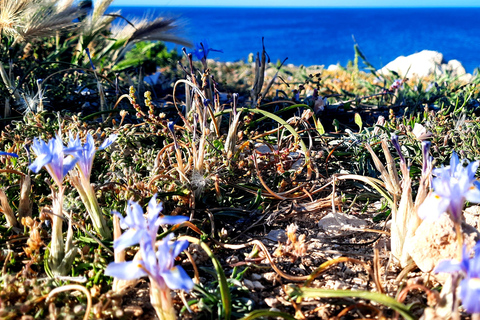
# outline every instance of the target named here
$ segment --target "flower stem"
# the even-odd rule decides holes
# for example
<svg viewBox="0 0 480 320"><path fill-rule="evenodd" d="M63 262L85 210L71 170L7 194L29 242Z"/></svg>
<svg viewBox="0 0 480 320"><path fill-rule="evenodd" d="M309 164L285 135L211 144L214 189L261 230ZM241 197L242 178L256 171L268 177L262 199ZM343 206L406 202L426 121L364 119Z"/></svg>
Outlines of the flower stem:
<svg viewBox="0 0 480 320"><path fill-rule="evenodd" d="M49 258L50 269L52 270L54 274L59 274L60 270L59 269L61 263L65 255L65 251L63 239L62 227L63 219L62 220L63 212L63 201L64 189L61 185L57 193L53 193L53 205L52 226L52 237Z"/></svg>
<svg viewBox="0 0 480 320"><path fill-rule="evenodd" d="M155 280L151 279L150 284L151 285L150 292L150 299L151 303L155 310L160 320L175 320L176 318L175 312L172 301L169 287L158 285Z"/></svg>

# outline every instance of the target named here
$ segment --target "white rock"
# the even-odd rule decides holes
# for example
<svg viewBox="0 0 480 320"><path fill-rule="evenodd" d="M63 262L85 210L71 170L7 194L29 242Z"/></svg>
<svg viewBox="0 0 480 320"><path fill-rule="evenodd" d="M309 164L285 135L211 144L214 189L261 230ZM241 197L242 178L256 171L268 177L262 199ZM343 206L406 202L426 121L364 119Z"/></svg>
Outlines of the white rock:
<svg viewBox="0 0 480 320"><path fill-rule="evenodd" d="M357 228L366 226L368 224L365 220L357 218L353 216L345 214L341 212L338 212L334 215L332 212L328 214L318 222L318 226L324 230L332 232L337 231L344 229L348 229L349 227L353 227Z"/></svg>
<svg viewBox="0 0 480 320"><path fill-rule="evenodd" d="M279 303L278 299L276 298L265 298L264 300L267 305L272 308L278 305Z"/></svg>
<svg viewBox="0 0 480 320"><path fill-rule="evenodd" d="M448 259L453 259L457 257L458 250L457 248L458 244L453 222L448 214L443 214L439 220L432 222L423 221L416 231L414 236L406 239L404 246L418 267L424 272L431 272L437 266L440 261ZM464 244L467 245L468 250L472 249L480 235L479 231L464 222L462 225L462 231L464 235Z"/></svg>
<svg viewBox="0 0 480 320"><path fill-rule="evenodd" d="M378 74L385 75L389 75L391 70L398 73L400 77L414 77L421 78L433 75L441 76L448 73L455 77L459 77L460 80L465 81L469 81L472 79L472 75L466 73L466 71L460 61L454 59L447 62L445 61L442 53L436 51L426 50L407 56L401 56L392 61L378 71Z"/></svg>
<svg viewBox="0 0 480 320"><path fill-rule="evenodd" d="M426 77L432 74L441 74L441 66L443 59L443 54L435 51L426 50L407 56L401 56L392 61L382 68L378 73L388 75L391 71L395 71L402 77L409 76Z"/></svg>
<svg viewBox="0 0 480 320"><path fill-rule="evenodd" d="M478 228L478 221L480 217L480 207L479 205L475 205L470 207L469 207L464 210L464 214L465 222L473 227Z"/></svg>
<svg viewBox="0 0 480 320"><path fill-rule="evenodd" d="M332 64L328 66L327 70L330 71L334 72L339 70L340 68L340 67L337 63L337 65Z"/></svg>

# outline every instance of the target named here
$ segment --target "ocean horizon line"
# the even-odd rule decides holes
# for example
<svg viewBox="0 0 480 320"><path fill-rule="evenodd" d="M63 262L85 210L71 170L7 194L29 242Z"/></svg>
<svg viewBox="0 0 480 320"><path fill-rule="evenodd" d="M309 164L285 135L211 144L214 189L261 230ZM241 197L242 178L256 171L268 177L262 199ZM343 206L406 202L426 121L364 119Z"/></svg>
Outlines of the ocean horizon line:
<svg viewBox="0 0 480 320"><path fill-rule="evenodd" d="M185 6L177 5L173 6L167 5L153 5L141 4L129 5L126 4L122 5L111 5L110 8L120 8L124 7L135 8L162 8L166 9L170 8L174 9L175 8L205 8L234 9L238 8L243 9L333 9L337 10L346 9L366 9L364 10L373 9L419 9L480 9L480 4L477 6L390 6L386 7L378 6L332 6L231 6L227 5L221 6L215 5L217 6L204 5L206 6L197 5L193 6L183 5Z"/></svg>

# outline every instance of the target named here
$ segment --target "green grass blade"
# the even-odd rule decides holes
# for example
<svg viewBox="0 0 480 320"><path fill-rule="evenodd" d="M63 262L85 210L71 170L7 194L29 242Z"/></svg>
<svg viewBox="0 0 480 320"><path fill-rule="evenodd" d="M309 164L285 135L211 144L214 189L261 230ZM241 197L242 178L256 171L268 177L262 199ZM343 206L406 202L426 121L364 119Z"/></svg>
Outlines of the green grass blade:
<svg viewBox="0 0 480 320"><path fill-rule="evenodd" d="M286 292L290 297L295 299L310 298L358 298L375 301L376 302L386 306L396 311L400 314L407 320L414 320L416 319L410 312L407 306L388 296L377 292L361 291L340 290L322 289L303 287L299 287L295 285L288 285L286 291Z"/></svg>
<svg viewBox="0 0 480 320"><path fill-rule="evenodd" d="M296 319L292 316L286 313L277 311L263 310L256 310L251 312L244 317L239 320L249 320L256 319L261 317L265 317L280 318L291 320L295 320Z"/></svg>
<svg viewBox="0 0 480 320"><path fill-rule="evenodd" d="M269 118L276 121L285 127L295 138L298 141L305 156L305 162L309 167L310 163L309 150L295 129L284 120L278 116L272 113L268 112L264 110L257 109L241 108L240 110L243 112L251 112L260 114Z"/></svg>
<svg viewBox="0 0 480 320"><path fill-rule="evenodd" d="M200 245L210 258L212 262L217 273L218 280L224 312L224 319L230 320L232 311L231 312L232 305L231 301L231 297L226 277L221 264L210 249L208 245L197 238L196 244ZM191 239L189 236L189 240Z"/></svg>

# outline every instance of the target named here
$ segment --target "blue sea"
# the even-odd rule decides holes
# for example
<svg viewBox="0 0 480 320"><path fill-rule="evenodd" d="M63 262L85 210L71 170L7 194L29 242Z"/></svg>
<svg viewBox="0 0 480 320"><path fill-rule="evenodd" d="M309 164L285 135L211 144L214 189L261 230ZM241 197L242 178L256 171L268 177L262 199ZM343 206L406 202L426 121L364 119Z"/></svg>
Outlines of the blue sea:
<svg viewBox="0 0 480 320"><path fill-rule="evenodd" d="M265 37L265 47L273 63L288 57L287 63L298 65L327 65L339 63L344 66L354 58L354 44L357 43L366 57L376 68L380 68L400 55L408 55L427 49L442 52L445 60L456 59L462 63L468 72L473 72L480 64L480 26L477 22L480 15L480 8L380 8L356 9L311 8L210 8L171 7L111 7L109 11L121 9L124 16L130 19L136 17L145 17L153 18L161 16L178 18L183 27L182 35L193 42L206 41L211 48L222 50L224 53L210 52L209 57L222 61L230 61L247 60L249 54L262 50L261 38ZM175 48L175 44L168 47Z"/></svg>

